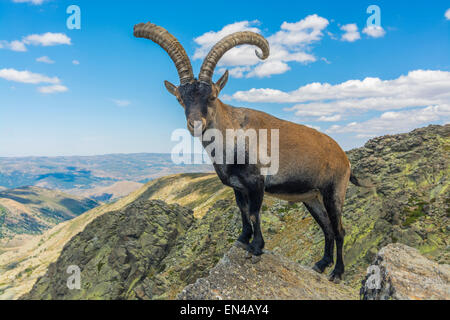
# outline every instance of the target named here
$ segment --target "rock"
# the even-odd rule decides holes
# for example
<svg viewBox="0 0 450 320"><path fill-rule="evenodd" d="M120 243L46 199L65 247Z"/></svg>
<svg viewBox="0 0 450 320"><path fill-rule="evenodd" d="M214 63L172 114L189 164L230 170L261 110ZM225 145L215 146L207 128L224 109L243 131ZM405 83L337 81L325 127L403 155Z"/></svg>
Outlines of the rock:
<svg viewBox="0 0 450 320"><path fill-rule="evenodd" d="M121 210L106 213L89 224L84 231L72 238L64 248L58 260L49 266L47 273L36 282L30 292L21 299L143 299L173 299L187 285L194 282L198 278L206 276L208 272L230 248L240 232L240 212L231 201L217 201L202 219L195 219L191 210L181 206L157 200L138 200ZM81 270L81 288L77 290L68 290L66 283L68 276L66 270L69 265L77 265Z"/></svg>
<svg viewBox="0 0 450 320"><path fill-rule="evenodd" d="M390 244L380 250L371 266L369 266L367 274L362 284L361 292L361 298L365 300L448 300L450 299L450 266L446 264L440 265L435 262L429 260L423 256L415 249L402 244Z"/></svg>
<svg viewBox="0 0 450 320"><path fill-rule="evenodd" d="M247 253L242 249L233 246L224 256L215 267L211 269L207 277L198 279L194 284L189 285L178 295L178 299L185 300L212 300L231 299L236 300L251 299L278 299L301 300L328 300L357 299L357 293L347 286L330 282L325 275L318 274L311 269L298 264L276 254L268 252L261 257L261 261L255 264L245 257Z"/></svg>
<svg viewBox="0 0 450 320"><path fill-rule="evenodd" d="M122 210L107 213L99 217L87 226L84 231L77 235L68 242L57 261L49 266L47 273L37 281L30 292L21 298L24 299L137 299L158 294L159 287L154 278L148 279L149 274L157 272L161 267L161 262L176 245L178 238L183 235L194 222L193 211L177 205L168 205L160 200L134 202ZM70 275L67 271L69 266L76 266L81 270L80 277L81 288L77 289L69 289L67 282ZM147 287L137 286L147 280L151 280ZM144 290L148 287L155 288L154 292L150 290Z"/></svg>

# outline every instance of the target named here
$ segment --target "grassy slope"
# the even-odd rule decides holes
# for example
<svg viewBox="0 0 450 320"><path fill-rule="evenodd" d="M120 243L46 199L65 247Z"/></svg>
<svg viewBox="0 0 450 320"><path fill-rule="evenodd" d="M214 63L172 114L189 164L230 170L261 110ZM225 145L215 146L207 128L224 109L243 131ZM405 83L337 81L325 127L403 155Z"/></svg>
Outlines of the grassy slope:
<svg viewBox="0 0 450 320"><path fill-rule="evenodd" d="M58 191L35 187L25 187L21 188L0 191L0 210L3 212L0 225L0 239L10 238L18 234L40 234L44 231L49 229L61 222L72 219L77 216L99 205L97 202L87 199L66 194Z"/></svg>
<svg viewBox="0 0 450 320"><path fill-rule="evenodd" d="M106 187L99 187L91 189L83 190L76 189L68 191L78 195L105 202L113 201L117 199L125 196L137 190L144 185L141 183L130 181L120 181Z"/></svg>
<svg viewBox="0 0 450 320"><path fill-rule="evenodd" d="M169 176L161 178L152 182L147 185L147 190L143 193L142 198L149 199L160 199L170 204L176 203L189 208L193 210L196 218L202 218L210 207L219 200L228 199L233 195L232 189L225 187L217 177L215 173L210 174L206 173L196 173L194 174L182 174Z"/></svg>

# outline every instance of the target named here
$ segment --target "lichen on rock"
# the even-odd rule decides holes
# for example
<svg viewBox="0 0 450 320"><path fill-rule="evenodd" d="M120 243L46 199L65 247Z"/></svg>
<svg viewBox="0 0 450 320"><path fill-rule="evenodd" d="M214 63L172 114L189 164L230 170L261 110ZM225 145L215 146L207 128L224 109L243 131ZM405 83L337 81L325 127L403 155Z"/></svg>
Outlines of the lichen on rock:
<svg viewBox="0 0 450 320"><path fill-rule="evenodd" d="M328 281L327 277L316 273L310 268L300 265L272 252L267 252L262 256L261 261L255 264L250 259L246 259L246 252L240 248L232 247L215 267L211 269L207 277L198 279L194 284L189 285L178 295L178 299L185 300L259 300L263 299L272 300L276 299L283 300L349 300L358 298L354 290L342 284L338 284Z"/></svg>

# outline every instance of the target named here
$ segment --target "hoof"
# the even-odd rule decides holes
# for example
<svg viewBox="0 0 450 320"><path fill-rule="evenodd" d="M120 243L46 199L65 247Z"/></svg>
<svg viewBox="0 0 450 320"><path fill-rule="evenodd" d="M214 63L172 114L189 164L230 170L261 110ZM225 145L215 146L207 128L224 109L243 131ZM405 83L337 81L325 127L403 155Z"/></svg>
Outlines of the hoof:
<svg viewBox="0 0 450 320"><path fill-rule="evenodd" d="M247 252L245 256L246 259L249 259L253 257L252 253L248 252Z"/></svg>
<svg viewBox="0 0 450 320"><path fill-rule="evenodd" d="M342 274L336 273L338 272L333 271L329 276L328 280L335 283L335 284L339 284L341 282L342 278Z"/></svg>
<svg viewBox="0 0 450 320"><path fill-rule="evenodd" d="M251 259L252 264L255 264L261 261L261 255L259 256L252 256Z"/></svg>
<svg viewBox="0 0 450 320"><path fill-rule="evenodd" d="M239 241L236 241L234 244L235 246L242 249L247 250L248 247L249 246Z"/></svg>
<svg viewBox="0 0 450 320"><path fill-rule="evenodd" d="M312 271L313 270L318 273L321 274L323 273L323 269L322 271L317 265L315 265L312 267Z"/></svg>
<svg viewBox="0 0 450 320"><path fill-rule="evenodd" d="M330 261L322 259L316 263L312 269L318 273L323 273L326 269L327 268L333 264L333 261Z"/></svg>
<svg viewBox="0 0 450 320"><path fill-rule="evenodd" d="M264 253L262 247L264 246L260 247L259 245L254 245L256 244L252 243L248 245L246 249L247 249L248 252L255 256L259 256L263 254Z"/></svg>

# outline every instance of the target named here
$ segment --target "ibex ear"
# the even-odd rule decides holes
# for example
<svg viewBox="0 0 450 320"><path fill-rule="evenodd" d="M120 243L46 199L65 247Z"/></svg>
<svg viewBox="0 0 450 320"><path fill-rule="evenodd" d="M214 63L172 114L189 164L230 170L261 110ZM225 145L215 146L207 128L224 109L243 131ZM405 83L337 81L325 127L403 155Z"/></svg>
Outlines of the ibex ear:
<svg viewBox="0 0 450 320"><path fill-rule="evenodd" d="M228 80L229 73L227 69L226 71L216 83L216 85L219 89L221 91L225 86Z"/></svg>
<svg viewBox="0 0 450 320"><path fill-rule="evenodd" d="M177 89L178 91L177 87L168 81L164 81L165 86L168 92L175 96L177 96Z"/></svg>

